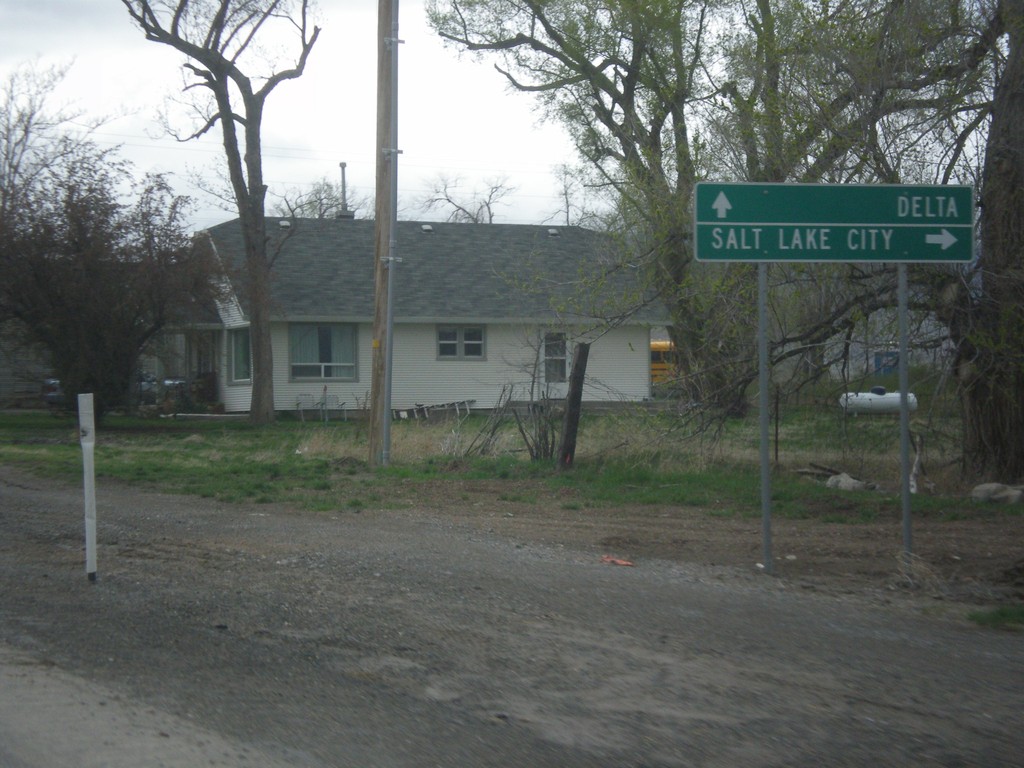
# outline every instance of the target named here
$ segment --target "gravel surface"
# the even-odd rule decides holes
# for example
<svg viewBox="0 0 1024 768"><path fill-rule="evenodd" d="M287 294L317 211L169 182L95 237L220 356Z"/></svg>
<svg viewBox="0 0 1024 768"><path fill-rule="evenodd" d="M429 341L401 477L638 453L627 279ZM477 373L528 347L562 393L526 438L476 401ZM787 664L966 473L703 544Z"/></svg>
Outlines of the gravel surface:
<svg viewBox="0 0 1024 768"><path fill-rule="evenodd" d="M1018 765L1024 746L1024 635L978 628L964 619L966 607L955 594L908 594L853 567L850 578L812 577L825 567L808 556L786 561L798 538L788 529L780 531L780 575L758 573L749 551L758 541L738 538L739 563L689 556L695 536L708 538L708 552L724 551L733 523L721 522L717 540L707 532L681 531L670 515L646 527L627 514L593 513L587 524L572 524L576 512L542 515L541 501L506 504L449 487L405 508L312 514L274 505L233 505L101 485L98 491L99 580L91 584L84 575L81 491L0 466L0 767L193 766L531 766L1002 766ZM663 551L671 540L679 541L675 557Z"/></svg>

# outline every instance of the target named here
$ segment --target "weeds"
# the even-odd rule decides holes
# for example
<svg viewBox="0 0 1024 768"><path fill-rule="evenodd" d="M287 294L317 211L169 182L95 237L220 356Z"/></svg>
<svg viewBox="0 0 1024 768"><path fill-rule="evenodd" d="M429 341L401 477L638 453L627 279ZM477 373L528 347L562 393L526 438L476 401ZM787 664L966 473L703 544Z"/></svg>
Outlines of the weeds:
<svg viewBox="0 0 1024 768"><path fill-rule="evenodd" d="M693 414L653 413L629 408L601 414L584 414L574 470L556 474L550 461L530 461L519 443L517 427L478 415L451 420L397 422L392 426L392 465L374 471L368 466L365 427L358 421L311 424L284 419L260 429L240 420L185 421L110 417L98 436L96 458L97 477L229 501L290 502L310 509L335 510L373 503L374 490L399 482L416 483L458 477L466 481L499 480L571 488L574 503L584 506L660 505L700 509L709 514L757 515L759 504L757 417L725 422L716 438L716 459L708 457L708 432L692 432ZM778 516L850 524L873 520L897 510L898 464L893 454L897 440L894 420L863 417L842 431L834 409L798 407L785 409L777 425L779 462L773 481L773 512ZM0 461L30 468L35 473L77 481L81 471L81 456L74 419L38 413L0 415ZM786 471L813 461L834 464L880 482L890 493L846 493L831 491ZM914 503L924 513L954 519L967 513L956 499L920 496ZM537 498L534 490L509 489L507 498L526 501ZM486 452L465 450L486 442ZM856 468L848 467L856 445Z"/></svg>
<svg viewBox="0 0 1024 768"><path fill-rule="evenodd" d="M946 585L935 569L919 557L905 553L901 553L897 556L898 572L904 586L940 593L944 592Z"/></svg>
<svg viewBox="0 0 1024 768"><path fill-rule="evenodd" d="M992 609L968 613L968 618L979 625L987 628L1004 630L1019 631L1024 630L1024 606L1016 605L1012 606L1003 606Z"/></svg>

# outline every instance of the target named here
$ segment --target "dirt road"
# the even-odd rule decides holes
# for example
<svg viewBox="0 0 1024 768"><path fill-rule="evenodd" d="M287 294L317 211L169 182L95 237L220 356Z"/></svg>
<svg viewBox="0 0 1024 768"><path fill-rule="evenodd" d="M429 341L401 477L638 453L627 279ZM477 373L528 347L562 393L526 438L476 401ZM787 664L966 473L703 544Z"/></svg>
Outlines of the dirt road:
<svg viewBox="0 0 1024 768"><path fill-rule="evenodd" d="M975 628L947 603L894 599L887 604L852 590L809 590L790 580L759 575L754 570L642 557L631 567L601 562L601 548L544 540L468 515L454 497L450 509L363 510L358 513L310 514L268 505L241 506L100 486L99 501L99 581L89 584L83 570L81 493L0 467L0 737L1 764L18 768L66 765L58 755L79 750L79 766L446 766L624 766L1016 766L1024 749L1024 636ZM108 762L87 762L99 731ZM78 731L64 696L77 697Z"/></svg>

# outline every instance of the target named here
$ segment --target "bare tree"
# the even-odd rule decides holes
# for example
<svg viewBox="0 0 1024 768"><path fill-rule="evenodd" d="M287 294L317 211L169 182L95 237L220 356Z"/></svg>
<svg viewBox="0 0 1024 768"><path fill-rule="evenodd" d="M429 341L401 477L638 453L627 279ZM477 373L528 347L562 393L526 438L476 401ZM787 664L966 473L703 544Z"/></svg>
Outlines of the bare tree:
<svg viewBox="0 0 1024 768"><path fill-rule="evenodd" d="M431 191L422 201L422 207L427 211L439 210L446 213L448 222L487 224L493 224L496 216L496 209L510 195L516 191L516 187L509 186L507 177L486 180L487 188L482 192L475 189L466 194L460 193L461 178L439 175Z"/></svg>
<svg viewBox="0 0 1024 768"><path fill-rule="evenodd" d="M12 71L0 87L0 221L7 217L8 212L22 204L20 196L32 188L46 172L78 151L91 131L102 123L102 119L87 120L80 112L52 108L49 102L54 90L67 73L68 66L58 66L41 70L27 63ZM69 130L73 122L76 131Z"/></svg>
<svg viewBox="0 0 1024 768"><path fill-rule="evenodd" d="M557 181L557 195L561 202L561 207L551 215L548 221L558 221L565 226L592 226L596 228L603 228L603 217L587 207L585 198L586 186L583 169L576 169L564 163L558 165L554 170Z"/></svg>
<svg viewBox="0 0 1024 768"><path fill-rule="evenodd" d="M206 94L193 102L200 123L186 138L198 138L219 125L231 184L242 228L246 266L246 292L249 308L253 384L250 417L253 423L268 423L274 419L273 366L270 332L269 283L274 254L269 253L265 220L266 186L263 175L261 140L262 121L268 97L280 83L301 77L320 30L309 21L309 0L215 0L211 2L192 2L188 0L121 0L148 40L169 46L189 57L184 69L190 81L185 90ZM267 66L268 54L257 42L280 27L291 34L298 47L298 54L288 67L252 76L243 67L260 70Z"/></svg>
<svg viewBox="0 0 1024 768"><path fill-rule="evenodd" d="M274 207L274 211L277 215L289 217L322 219L333 218L357 218L360 211L373 211L373 201L366 196L349 190L343 190L340 183L332 182L323 176L306 190L290 190L285 192L280 201Z"/></svg>
<svg viewBox="0 0 1024 768"><path fill-rule="evenodd" d="M211 253L195 246L187 234L187 199L174 195L163 176L151 176L134 186L130 168L110 151L101 150L86 142L78 142L72 154L58 141L44 170L22 186L14 203L0 220L0 320L14 321L25 338L48 352L53 367L73 408L76 393L93 392L98 413L127 400L132 377L144 349L166 325L188 322L190 308L214 298L217 272ZM134 202L123 202L118 191L131 188Z"/></svg>

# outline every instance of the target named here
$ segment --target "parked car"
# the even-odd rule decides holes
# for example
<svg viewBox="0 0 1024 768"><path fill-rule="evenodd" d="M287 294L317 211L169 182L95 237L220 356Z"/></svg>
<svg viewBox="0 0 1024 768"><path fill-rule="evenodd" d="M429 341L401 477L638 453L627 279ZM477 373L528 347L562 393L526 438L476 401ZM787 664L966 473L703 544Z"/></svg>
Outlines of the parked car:
<svg viewBox="0 0 1024 768"><path fill-rule="evenodd" d="M143 372L137 375L136 386L137 401L139 404L150 405L157 403L158 386L156 377L152 374Z"/></svg>
<svg viewBox="0 0 1024 768"><path fill-rule="evenodd" d="M62 405L64 401L64 396L59 379L53 378L47 378L43 380L41 392L42 399L47 405L54 406Z"/></svg>
<svg viewBox="0 0 1024 768"><path fill-rule="evenodd" d="M156 377L150 373L142 372L137 375L135 382L135 396L138 404L155 404L157 400L158 384ZM54 406L60 406L64 404L65 398L59 378L45 378L42 385L42 398L47 405Z"/></svg>
<svg viewBox="0 0 1024 768"><path fill-rule="evenodd" d="M165 392L184 392L188 384L187 379L180 377L168 377L163 380L163 387Z"/></svg>

